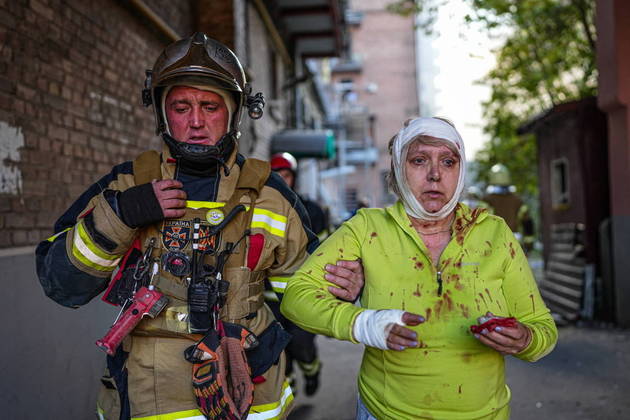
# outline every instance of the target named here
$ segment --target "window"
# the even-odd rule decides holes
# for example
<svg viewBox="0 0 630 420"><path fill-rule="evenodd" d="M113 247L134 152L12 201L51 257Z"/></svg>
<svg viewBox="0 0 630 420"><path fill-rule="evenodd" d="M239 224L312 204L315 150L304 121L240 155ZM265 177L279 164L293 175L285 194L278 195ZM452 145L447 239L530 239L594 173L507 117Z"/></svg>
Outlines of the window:
<svg viewBox="0 0 630 420"><path fill-rule="evenodd" d="M569 163L567 158L559 158L551 161L551 192L552 208L555 210L560 210L568 208L570 199L569 192Z"/></svg>

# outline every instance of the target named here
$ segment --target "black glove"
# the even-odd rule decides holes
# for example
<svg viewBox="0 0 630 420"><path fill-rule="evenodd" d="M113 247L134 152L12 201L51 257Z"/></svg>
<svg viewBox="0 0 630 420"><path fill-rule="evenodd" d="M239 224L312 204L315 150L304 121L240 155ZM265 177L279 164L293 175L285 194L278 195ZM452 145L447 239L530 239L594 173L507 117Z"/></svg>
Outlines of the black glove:
<svg viewBox="0 0 630 420"><path fill-rule="evenodd" d="M138 228L148 226L163 220L164 216L162 209L156 196L151 183L147 183L141 185L135 186L116 194L116 199L119 211L118 214L126 225L132 228Z"/></svg>

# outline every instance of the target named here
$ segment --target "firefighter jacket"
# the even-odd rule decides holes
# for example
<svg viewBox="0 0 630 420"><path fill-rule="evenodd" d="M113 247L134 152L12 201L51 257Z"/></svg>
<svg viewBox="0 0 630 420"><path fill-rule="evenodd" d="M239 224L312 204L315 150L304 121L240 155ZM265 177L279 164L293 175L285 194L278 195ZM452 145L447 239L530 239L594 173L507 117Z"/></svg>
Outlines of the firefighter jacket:
<svg viewBox="0 0 630 420"><path fill-rule="evenodd" d="M409 419L417 417L443 419L508 419L510 392L505 382L503 355L476 340L468 328L489 311L496 315L516 318L532 330L532 340L528 347L515 357L533 362L552 351L557 339L557 331L553 319L541 298L526 258L512 233L503 220L479 208L473 211L460 203L456 209L452 238L440 257L438 267L434 266L427 248L411 224L402 204L398 203L386 209L363 209L322 243L290 280L281 305L283 314L300 326L315 333L353 341L352 331L354 319L364 309L398 309L422 315L426 322L410 328L417 332L419 346L399 352L366 347L358 379L360 397L372 414L379 419ZM329 283L324 280L324 265L343 259L361 258L364 267L365 283L359 306L338 301L326 290Z"/></svg>
<svg viewBox="0 0 630 420"><path fill-rule="evenodd" d="M106 289L112 280L135 268L128 263L134 245L138 247L137 254L142 255L153 238L155 247L150 256L158 268L151 276L152 284L170 299L168 306L155 318L144 318L125 341L114 357L107 357L108 369L99 398L99 413L102 418L158 419L203 418L196 405L191 384L191 364L183 358L184 350L204 335L191 333L187 295L189 279L176 269L185 269L180 262L191 262L192 244L197 243L199 263L210 267L217 262L211 257L232 244L233 252L226 261L222 277L230 283L220 319L242 325L260 337L265 337L271 349L278 332L269 331L274 319L262 296L266 277L281 295L288 278L304 261L308 253L317 246L317 239L310 230L306 211L297 197L275 173L269 174L268 165L260 161L248 160L234 152L227 163L228 175L219 165L214 176L200 177L180 173L166 146L160 156L157 152L144 154L133 162L120 164L84 192L56 223L53 236L39 244L36 252L38 276L46 294L64 306L77 307L86 303ZM117 212L114 193L160 177L181 180L187 195L186 215L176 220L170 219L145 228L134 229L124 224ZM277 356L257 382L250 417L257 419L284 418L292 401L291 390L284 378L284 358L276 348ZM208 236L207 232L223 220L228 212L240 203L245 207L218 235ZM179 263L167 270L169 257L180 256Z"/></svg>

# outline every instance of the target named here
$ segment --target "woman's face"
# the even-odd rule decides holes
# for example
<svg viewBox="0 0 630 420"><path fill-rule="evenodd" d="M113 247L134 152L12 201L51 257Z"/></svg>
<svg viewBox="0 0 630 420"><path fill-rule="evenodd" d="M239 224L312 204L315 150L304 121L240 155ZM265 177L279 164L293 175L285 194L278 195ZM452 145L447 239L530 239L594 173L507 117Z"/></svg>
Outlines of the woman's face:
<svg viewBox="0 0 630 420"><path fill-rule="evenodd" d="M445 145L436 146L423 144L417 141L410 144L405 164L407 182L411 191L427 212L432 213L439 211L443 206L449 202L456 190L459 177L460 163L459 155L454 153Z"/></svg>

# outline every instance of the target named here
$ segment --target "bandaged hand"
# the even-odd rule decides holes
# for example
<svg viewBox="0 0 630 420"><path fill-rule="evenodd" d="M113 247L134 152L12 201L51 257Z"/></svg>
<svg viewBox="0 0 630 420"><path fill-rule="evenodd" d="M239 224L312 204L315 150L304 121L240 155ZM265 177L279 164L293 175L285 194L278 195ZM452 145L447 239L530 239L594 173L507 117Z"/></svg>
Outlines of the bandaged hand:
<svg viewBox="0 0 630 420"><path fill-rule="evenodd" d="M425 321L422 316L399 310L366 310L359 314L355 320L353 327L353 336L359 342L366 345L384 350L390 349L400 351L410 347L418 347L417 333L405 326L415 326Z"/></svg>

